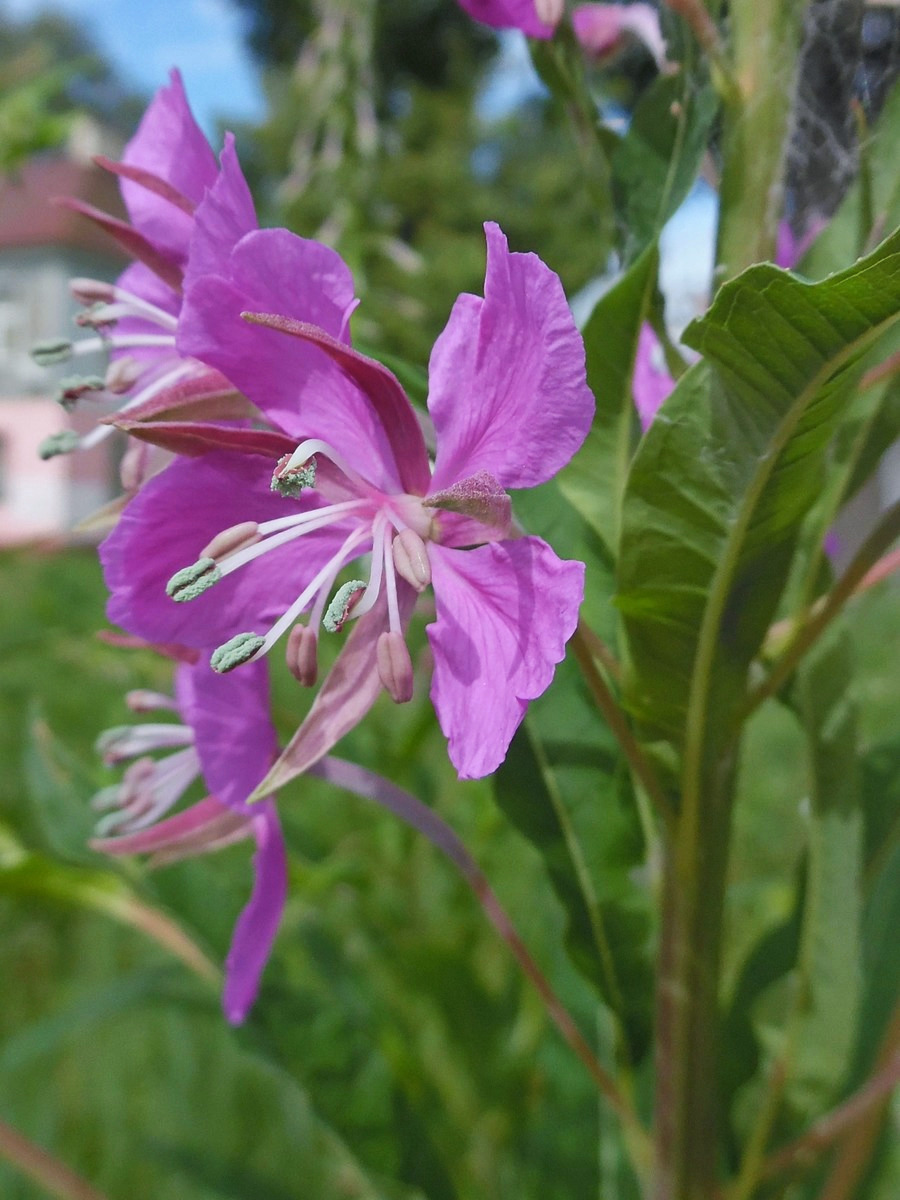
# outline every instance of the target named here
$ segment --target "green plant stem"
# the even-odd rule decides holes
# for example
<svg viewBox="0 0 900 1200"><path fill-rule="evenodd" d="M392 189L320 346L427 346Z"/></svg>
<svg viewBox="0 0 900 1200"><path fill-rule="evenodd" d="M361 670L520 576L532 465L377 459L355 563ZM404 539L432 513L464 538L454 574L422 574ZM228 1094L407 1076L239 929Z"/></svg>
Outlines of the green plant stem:
<svg viewBox="0 0 900 1200"><path fill-rule="evenodd" d="M722 919L734 785L734 762L726 758L707 774L679 815L674 837L665 847L665 872L662 925L656 995L655 1120L656 1159L653 1200L710 1200L717 1192L718 1125L717 1038Z"/></svg>
<svg viewBox="0 0 900 1200"><path fill-rule="evenodd" d="M803 656L818 639L848 601L866 582L881 556L900 535L900 502L896 502L886 512L857 552L844 574L820 604L813 607L806 622L799 627L766 678L750 692L739 716L738 726L766 699L776 694L790 677ZM884 573L879 571L878 578L884 577Z"/></svg>
<svg viewBox="0 0 900 1200"><path fill-rule="evenodd" d="M642 751L626 721L624 713L595 664L593 646L596 636L580 621L571 643L577 661L594 699L630 765L636 777L644 789L658 817L666 827L671 826L674 816L672 807L652 767Z"/></svg>
<svg viewBox="0 0 900 1200"><path fill-rule="evenodd" d="M0 1155L41 1188L60 1200L107 1200L104 1195L45 1150L28 1139L4 1122L0 1121Z"/></svg>
<svg viewBox="0 0 900 1200"><path fill-rule="evenodd" d="M734 86L724 97L723 154L716 278L719 285L751 264L774 257L778 223L783 211L783 172L803 15L804 0L734 0L730 7L731 51Z"/></svg>

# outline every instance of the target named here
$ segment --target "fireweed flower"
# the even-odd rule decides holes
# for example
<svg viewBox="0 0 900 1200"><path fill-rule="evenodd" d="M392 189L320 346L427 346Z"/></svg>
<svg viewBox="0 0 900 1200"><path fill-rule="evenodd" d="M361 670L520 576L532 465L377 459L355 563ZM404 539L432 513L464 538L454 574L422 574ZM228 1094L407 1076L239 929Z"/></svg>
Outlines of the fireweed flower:
<svg viewBox="0 0 900 1200"><path fill-rule="evenodd" d="M412 668L404 637L404 621L416 592L433 585L438 619L427 628L434 662L431 696L460 777L481 777L499 765L530 700L545 691L575 627L583 594L584 564L561 561L540 537L514 537L507 490L546 482L571 458L587 434L595 406L586 383L583 348L557 277L535 255L510 253L500 228L489 224L485 298L461 295L431 356L429 404L438 442L433 470L414 410L392 374L312 325L287 317L264 318L282 332L239 321L240 310L263 308L269 272L235 247L230 278L200 278L187 298L180 335L191 352L221 370L293 439L293 449L267 465L251 455L215 453L176 463L146 485L101 550L112 595L109 618L143 637L214 647L213 666L224 672L261 657L285 634L289 667L303 684L314 682L319 629L337 630L350 621L364 622L379 680L398 703L412 696ZM326 404L301 373L316 356L330 368L318 377L331 382ZM342 568L365 555L367 563L335 591Z"/></svg>
<svg viewBox="0 0 900 1200"><path fill-rule="evenodd" d="M583 50L592 58L602 61L613 56L629 37L635 37L646 46L661 70L666 65L665 46L657 11L649 4L589 3L575 6L571 13L572 28ZM565 0L459 0L460 6L475 19L496 29L519 29L529 37L546 40L552 37L565 11Z"/></svg>
<svg viewBox="0 0 900 1200"><path fill-rule="evenodd" d="M227 252L243 234L258 227L252 200L239 166L231 134L226 135L220 166L191 113L179 73L172 70L170 84L157 92L119 164L101 160L101 164L120 176L121 193L132 224L128 225L72 198L61 201L97 222L137 260L113 284L88 278L71 279L72 295L84 306L75 323L92 334L73 341L65 338L36 345L32 354L40 364L76 363L85 356L106 352L110 364L103 375L78 373L76 368L61 380L56 398L66 410L87 399L127 417L146 413L150 406L165 408L214 394L220 397L234 390L216 372L177 351L176 336L185 273L190 267L190 246L195 208L216 183L219 243L206 239L205 253ZM81 439L69 429L47 439L41 449L42 458L98 444L113 432L113 424L100 423ZM123 465L123 481L128 488L141 482L148 446L135 442Z"/></svg>
<svg viewBox="0 0 900 1200"><path fill-rule="evenodd" d="M238 920L227 959L223 1006L229 1022L241 1023L255 1000L261 975L279 923L286 892L286 857L274 801L249 806L244 802L272 764L278 749L270 718L266 667L261 663L235 676L221 678L202 660L194 664L180 663L175 670L175 698L148 692L129 692L126 703L138 713L169 708L182 722L149 722L107 730L98 741L98 749L109 766L131 760L120 783L100 790L91 803L101 814L92 847L110 855L150 854L157 865L216 850L250 836L256 840L255 880L251 898ZM170 814L191 783L201 775L211 794L185 810Z"/></svg>

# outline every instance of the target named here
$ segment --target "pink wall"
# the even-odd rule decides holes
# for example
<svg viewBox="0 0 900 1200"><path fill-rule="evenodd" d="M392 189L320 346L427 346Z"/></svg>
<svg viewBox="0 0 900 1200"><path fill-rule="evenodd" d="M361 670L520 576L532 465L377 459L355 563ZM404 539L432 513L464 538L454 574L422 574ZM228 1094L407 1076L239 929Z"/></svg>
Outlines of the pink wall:
<svg viewBox="0 0 900 1200"><path fill-rule="evenodd" d="M62 534L67 526L68 494L68 466L62 457L43 462L38 456L38 447L44 438L60 430L66 424L56 401L23 397L0 400L0 545L5 546L39 537Z"/></svg>

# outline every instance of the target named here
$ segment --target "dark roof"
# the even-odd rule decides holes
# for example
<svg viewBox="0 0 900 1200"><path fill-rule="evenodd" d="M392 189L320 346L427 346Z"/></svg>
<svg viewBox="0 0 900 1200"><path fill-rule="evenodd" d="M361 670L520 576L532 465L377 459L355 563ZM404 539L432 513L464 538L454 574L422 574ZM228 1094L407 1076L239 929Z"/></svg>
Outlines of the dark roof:
<svg viewBox="0 0 900 1200"><path fill-rule="evenodd" d="M125 217L116 178L92 163L81 163L60 157L42 156L32 160L14 176L0 177L0 248L54 245L117 257L123 256L114 241L86 217L53 203L53 196L74 196L118 217Z"/></svg>

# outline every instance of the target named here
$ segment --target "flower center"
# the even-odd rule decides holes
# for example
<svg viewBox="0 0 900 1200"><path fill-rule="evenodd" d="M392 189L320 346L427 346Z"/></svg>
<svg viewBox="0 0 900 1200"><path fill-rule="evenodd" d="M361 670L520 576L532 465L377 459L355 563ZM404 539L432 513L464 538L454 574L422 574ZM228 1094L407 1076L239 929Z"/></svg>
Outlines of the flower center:
<svg viewBox="0 0 900 1200"><path fill-rule="evenodd" d="M167 584L167 595L179 602L193 600L225 577L276 548L330 526L342 538L338 547L266 633L241 632L214 651L211 661L213 668L223 673L264 656L289 629L286 663L301 684L313 684L317 675L316 650L320 626L333 633L372 610L384 591L389 624L379 643L377 661L383 684L396 701L409 699L412 692L412 668L405 642L398 598L397 575L420 592L432 581L427 542L435 537L433 514L418 496L385 494L359 475L333 446L319 439L308 439L276 464L271 489L289 500L299 499L316 485L320 495L341 497L333 502L260 523L246 521L220 532L202 551L197 562L175 573ZM368 553L368 577L351 579L331 594L338 576L348 564ZM307 608L310 614L306 625L296 623Z"/></svg>

